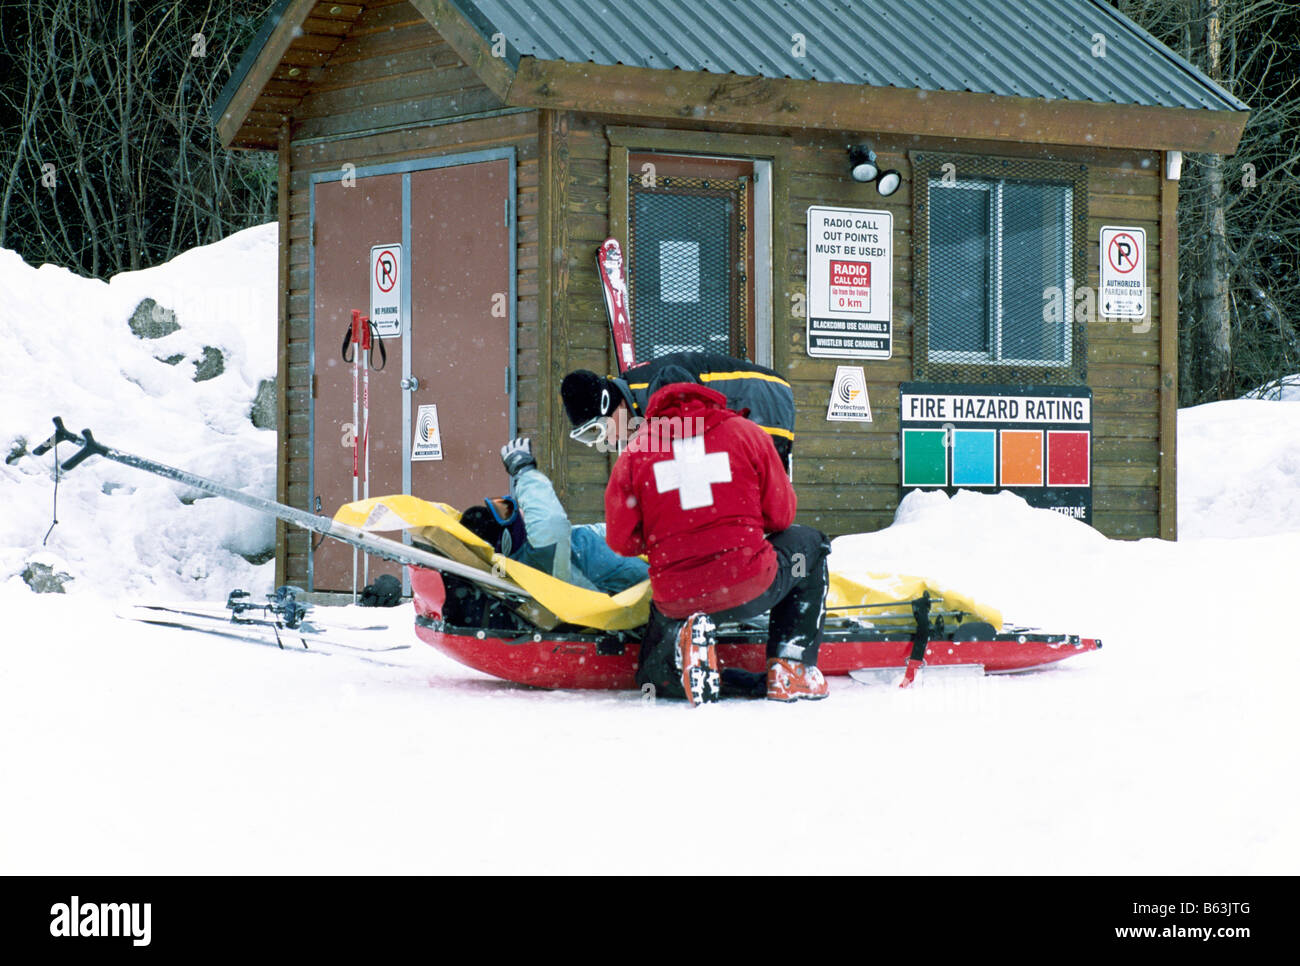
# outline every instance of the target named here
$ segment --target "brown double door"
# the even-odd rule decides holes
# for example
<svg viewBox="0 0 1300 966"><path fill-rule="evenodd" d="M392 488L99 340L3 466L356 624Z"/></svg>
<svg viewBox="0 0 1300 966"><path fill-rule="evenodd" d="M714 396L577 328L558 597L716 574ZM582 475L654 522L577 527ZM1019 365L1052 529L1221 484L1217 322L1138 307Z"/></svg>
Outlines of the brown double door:
<svg viewBox="0 0 1300 966"><path fill-rule="evenodd" d="M409 312L400 333L383 339L386 361L381 368L377 349L369 375L369 494L375 496L405 492L462 508L507 490L508 482L497 453L510 432L511 307L510 302L510 160L501 159L318 182L314 186L314 343L311 510L329 515L353 498L354 370L342 357L342 344L354 307L369 315L371 246L403 244L399 281ZM326 539L312 553L310 590L351 591L354 578L352 547ZM442 459L411 459L417 419L423 406L437 406ZM381 573L401 574L397 564L357 557L356 585Z"/></svg>

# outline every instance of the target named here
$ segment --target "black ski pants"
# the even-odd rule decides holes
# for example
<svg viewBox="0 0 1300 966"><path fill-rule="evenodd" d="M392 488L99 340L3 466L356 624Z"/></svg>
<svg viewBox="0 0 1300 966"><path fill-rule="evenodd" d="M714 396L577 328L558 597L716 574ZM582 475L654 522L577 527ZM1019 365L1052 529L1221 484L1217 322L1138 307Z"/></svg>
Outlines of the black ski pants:
<svg viewBox="0 0 1300 966"><path fill-rule="evenodd" d="M824 629L830 543L825 534L813 528L797 524L767 537L777 554L777 571L768 589L748 603L709 615L718 623L746 620L770 612L766 658L784 658L816 665ZM652 685L659 696L684 697L675 664L675 637L683 622L665 617L652 604L650 621L643 639L637 675L638 686ZM725 668L722 679L723 697L746 694L762 696L766 676Z"/></svg>

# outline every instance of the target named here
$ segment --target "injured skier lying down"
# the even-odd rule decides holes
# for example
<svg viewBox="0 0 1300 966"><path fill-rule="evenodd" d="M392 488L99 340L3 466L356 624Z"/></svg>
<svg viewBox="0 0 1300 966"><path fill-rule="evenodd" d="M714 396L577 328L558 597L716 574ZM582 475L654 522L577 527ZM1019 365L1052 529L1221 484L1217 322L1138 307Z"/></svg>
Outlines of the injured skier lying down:
<svg viewBox="0 0 1300 966"><path fill-rule="evenodd" d="M613 594L646 580L649 564L637 557L622 557L611 549L605 540L605 524L572 525L549 480L537 467L530 439L521 437L508 442L501 450L502 461L510 477L510 495L490 498L463 511L461 523L500 553L574 585Z"/></svg>

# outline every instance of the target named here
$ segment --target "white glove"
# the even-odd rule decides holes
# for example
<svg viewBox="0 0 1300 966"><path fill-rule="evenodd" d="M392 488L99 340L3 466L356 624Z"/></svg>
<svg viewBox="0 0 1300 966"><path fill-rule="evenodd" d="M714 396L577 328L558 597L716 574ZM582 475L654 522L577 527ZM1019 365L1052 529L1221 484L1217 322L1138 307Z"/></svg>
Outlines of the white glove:
<svg viewBox="0 0 1300 966"><path fill-rule="evenodd" d="M502 447L500 452L503 464L507 472L512 478L527 467L536 467L536 462L532 452L531 438L519 437L512 440Z"/></svg>

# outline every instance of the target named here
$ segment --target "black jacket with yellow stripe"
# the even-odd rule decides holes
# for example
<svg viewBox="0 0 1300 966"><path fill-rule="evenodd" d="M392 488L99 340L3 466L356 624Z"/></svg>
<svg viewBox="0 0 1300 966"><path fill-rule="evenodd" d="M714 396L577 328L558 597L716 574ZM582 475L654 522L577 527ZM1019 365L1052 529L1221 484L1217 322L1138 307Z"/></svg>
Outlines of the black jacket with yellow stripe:
<svg viewBox="0 0 1300 966"><path fill-rule="evenodd" d="M649 398L660 386L675 382L690 382L702 384L720 392L726 397L728 408L746 415L770 435L784 462L790 455L794 437L795 406L790 384L771 369L748 361L719 354L696 352L680 352L665 355L630 368L619 378L611 379L635 415L644 417Z"/></svg>

